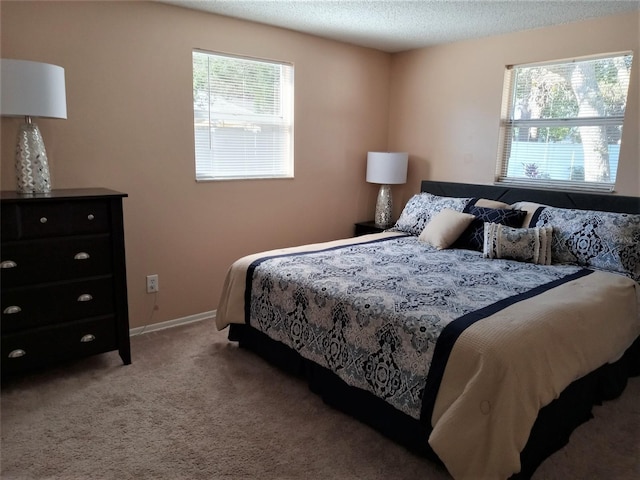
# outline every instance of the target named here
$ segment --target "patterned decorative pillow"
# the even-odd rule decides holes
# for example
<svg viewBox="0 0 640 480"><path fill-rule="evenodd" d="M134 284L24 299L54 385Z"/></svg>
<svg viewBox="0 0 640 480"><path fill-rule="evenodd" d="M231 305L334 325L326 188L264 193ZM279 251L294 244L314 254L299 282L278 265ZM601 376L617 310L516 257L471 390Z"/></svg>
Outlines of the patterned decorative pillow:
<svg viewBox="0 0 640 480"><path fill-rule="evenodd" d="M551 265L551 249L553 228L551 226L528 228L516 228L494 223L484 223L484 234L483 257L492 259L496 258L509 259L538 264Z"/></svg>
<svg viewBox="0 0 640 480"><path fill-rule="evenodd" d="M484 222L497 223L513 227L521 227L523 220L526 215L525 211L513 209L495 209L470 205L464 208L463 212L472 214L476 217L453 245L453 248L469 249L470 250L483 251L484 239Z"/></svg>
<svg viewBox="0 0 640 480"><path fill-rule="evenodd" d="M554 263L562 263L575 264L596 269L622 273L640 282L640 215L549 207L545 207L533 218L536 226L552 225L554 230L552 246L552 255Z"/></svg>
<svg viewBox="0 0 640 480"><path fill-rule="evenodd" d="M456 211L461 212L472 198L444 197L435 195L428 193L421 193L413 196L406 204L397 222L391 230L404 232L412 235L419 236L434 215L446 208Z"/></svg>
<svg viewBox="0 0 640 480"><path fill-rule="evenodd" d="M452 244L475 218L473 215L452 210L447 207L434 216L426 226L419 236L419 241L430 244L438 249L446 249Z"/></svg>

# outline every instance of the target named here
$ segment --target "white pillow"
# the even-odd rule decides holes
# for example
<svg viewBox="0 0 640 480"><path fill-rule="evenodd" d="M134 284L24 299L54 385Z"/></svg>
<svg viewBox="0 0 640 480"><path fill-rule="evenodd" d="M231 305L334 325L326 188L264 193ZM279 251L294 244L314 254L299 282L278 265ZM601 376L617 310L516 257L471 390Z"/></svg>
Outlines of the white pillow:
<svg viewBox="0 0 640 480"><path fill-rule="evenodd" d="M445 249L455 242L462 233L470 224L474 220L475 216L471 214L459 212L446 208L436 214L425 227L419 236L419 241L430 244L438 249Z"/></svg>
<svg viewBox="0 0 640 480"><path fill-rule="evenodd" d="M493 200L481 198L475 202L474 206L487 208L500 209L513 209L512 206L504 202Z"/></svg>

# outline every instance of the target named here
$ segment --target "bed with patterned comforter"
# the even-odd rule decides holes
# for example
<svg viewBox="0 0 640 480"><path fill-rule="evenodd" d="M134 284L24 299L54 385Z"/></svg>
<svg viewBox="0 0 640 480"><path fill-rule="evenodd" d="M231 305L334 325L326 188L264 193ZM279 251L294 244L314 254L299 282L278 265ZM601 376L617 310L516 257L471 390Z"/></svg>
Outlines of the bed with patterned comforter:
<svg viewBox="0 0 640 480"><path fill-rule="evenodd" d="M426 441L455 479L502 479L520 471L520 456L540 409L557 398L568 385L603 365L617 361L640 334L639 284L628 276L569 263L546 265L500 258L489 259L482 252L466 249L438 249L405 231L397 231L261 253L242 258L233 264L227 275L216 319L219 330L230 324L246 324L298 353L301 357L331 371L349 386L368 392L425 426Z"/></svg>

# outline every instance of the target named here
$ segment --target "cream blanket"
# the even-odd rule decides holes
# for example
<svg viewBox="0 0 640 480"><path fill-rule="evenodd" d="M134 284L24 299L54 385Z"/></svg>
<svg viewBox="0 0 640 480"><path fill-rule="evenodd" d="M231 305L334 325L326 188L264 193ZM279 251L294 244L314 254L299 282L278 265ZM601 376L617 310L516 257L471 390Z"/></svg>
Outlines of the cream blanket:
<svg viewBox="0 0 640 480"><path fill-rule="evenodd" d="M639 303L639 285L627 277L600 272L594 272L529 299L514 304L472 325L463 332L452 349L436 399L431 420L433 430L428 441L455 479L504 479L520 470L520 455L540 409L552 401L572 382L606 363L617 360L640 333ZM399 234L388 232L332 242L270 251L244 257L233 264L227 274L216 316L217 329L222 329L231 323L245 323L245 293L247 268L253 261L266 256L309 251L362 242Z"/></svg>
<svg viewBox="0 0 640 480"><path fill-rule="evenodd" d="M619 359L640 332L640 322L638 312L639 285L631 279L618 275L595 271L590 275L569 282L530 299L515 304L467 328L458 339L452 350L437 397L432 416L433 430L428 441L455 479L504 480L520 470L520 453L527 442L531 429L540 409L556 398L569 384L601 366Z"/></svg>

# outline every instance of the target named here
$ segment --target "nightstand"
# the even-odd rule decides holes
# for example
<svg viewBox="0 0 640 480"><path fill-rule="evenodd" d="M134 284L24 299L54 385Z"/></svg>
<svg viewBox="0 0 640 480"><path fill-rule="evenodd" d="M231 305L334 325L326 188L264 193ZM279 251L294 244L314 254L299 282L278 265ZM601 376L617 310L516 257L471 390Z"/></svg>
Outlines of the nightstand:
<svg viewBox="0 0 640 480"><path fill-rule="evenodd" d="M378 233L382 232L392 226L386 227L381 227L376 225L374 221L367 221L365 222L361 222L355 223L355 236L359 236L374 233Z"/></svg>

